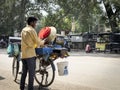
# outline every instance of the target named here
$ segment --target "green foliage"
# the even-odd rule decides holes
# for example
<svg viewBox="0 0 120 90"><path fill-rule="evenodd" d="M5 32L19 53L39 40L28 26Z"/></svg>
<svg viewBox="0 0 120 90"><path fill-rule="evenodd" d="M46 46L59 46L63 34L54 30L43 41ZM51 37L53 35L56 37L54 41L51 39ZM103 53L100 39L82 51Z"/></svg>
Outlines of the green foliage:
<svg viewBox="0 0 120 90"><path fill-rule="evenodd" d="M62 30L70 30L71 28L71 21L69 17L68 16L64 17L63 18L64 14L63 10L62 10L60 11L59 11L53 14L54 13L49 13L44 19L43 27L44 26L55 26L56 27L58 32L60 32Z"/></svg>
<svg viewBox="0 0 120 90"><path fill-rule="evenodd" d="M72 17L73 18L74 16L75 28L75 32L89 32L87 31L97 32L97 28L96 27L100 24L106 24L109 28L109 24L107 16L100 6L100 2L97 2L98 0L34 0L34 2L31 2L31 0L3 0L1 1L0 2L0 10L1 8L0 15L1 20L0 25L0 34L9 34L7 35L14 34L12 33L16 30L20 32L21 30L25 25L25 21L28 16L34 16L38 18L39 19L39 23L37 29L38 30L43 27L46 26L54 26L56 27L58 32L59 32L62 30L71 31L71 24L73 21ZM115 17L116 15L115 19L118 25L120 25L120 19L119 14L120 16L120 4L119 0L103 0L105 1L109 2L115 9L116 10ZM45 16L43 16L43 12L42 11L46 12L48 14ZM101 2L102 0L100 0Z"/></svg>
<svg viewBox="0 0 120 90"><path fill-rule="evenodd" d="M111 0L109 1L105 0L104 3L104 5L106 9L107 17L106 15L107 19L106 17L107 20L105 21L109 21L109 24L108 26L108 24L108 23L106 23L108 27L109 25L111 28L112 32L120 32L120 26L119 28L120 18L120 2L119 4L118 0Z"/></svg>

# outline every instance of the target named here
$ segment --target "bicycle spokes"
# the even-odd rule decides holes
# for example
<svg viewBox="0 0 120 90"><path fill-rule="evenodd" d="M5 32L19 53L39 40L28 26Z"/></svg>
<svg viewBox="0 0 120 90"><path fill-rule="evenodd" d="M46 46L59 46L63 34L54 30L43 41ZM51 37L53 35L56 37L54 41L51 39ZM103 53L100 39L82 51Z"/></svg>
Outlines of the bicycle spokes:
<svg viewBox="0 0 120 90"><path fill-rule="evenodd" d="M47 85L48 83L48 73L45 69L42 71L41 72L42 77L40 78L42 78L41 83L42 84L43 84Z"/></svg>
<svg viewBox="0 0 120 90"><path fill-rule="evenodd" d="M54 80L55 74L54 64L53 63L49 61L45 61L41 60L39 66L39 70L36 71L35 78L38 84L39 84L43 87L46 87L52 84L53 80Z"/></svg>

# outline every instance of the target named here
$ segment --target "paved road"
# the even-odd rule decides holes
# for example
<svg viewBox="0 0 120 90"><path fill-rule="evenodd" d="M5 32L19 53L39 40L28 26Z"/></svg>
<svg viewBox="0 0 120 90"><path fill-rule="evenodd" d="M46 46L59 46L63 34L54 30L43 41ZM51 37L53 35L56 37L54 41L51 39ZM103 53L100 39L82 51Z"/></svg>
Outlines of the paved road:
<svg viewBox="0 0 120 90"><path fill-rule="evenodd" d="M65 76L59 76L57 72L57 65L56 68L56 77L54 83L50 86L51 87L39 89L42 90L120 90L120 54L113 54L95 53L87 54L83 52L74 52L70 53L71 56L66 59L59 59L55 61L55 66L57 62L64 61L68 61L69 63L69 75ZM12 58L8 58L7 53L6 55L6 50L0 50L0 86L0 90L19 90L19 85L14 82L13 79L11 72ZM35 82L35 90L38 90L38 86Z"/></svg>

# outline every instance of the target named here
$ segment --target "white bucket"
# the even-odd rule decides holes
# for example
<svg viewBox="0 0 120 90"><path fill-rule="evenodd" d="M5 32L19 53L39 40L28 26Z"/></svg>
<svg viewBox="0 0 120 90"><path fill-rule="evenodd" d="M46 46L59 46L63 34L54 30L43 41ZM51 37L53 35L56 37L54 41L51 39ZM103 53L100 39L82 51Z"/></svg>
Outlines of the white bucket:
<svg viewBox="0 0 120 90"><path fill-rule="evenodd" d="M68 75L68 62L66 61L62 62L58 62L57 64L59 77L60 76Z"/></svg>

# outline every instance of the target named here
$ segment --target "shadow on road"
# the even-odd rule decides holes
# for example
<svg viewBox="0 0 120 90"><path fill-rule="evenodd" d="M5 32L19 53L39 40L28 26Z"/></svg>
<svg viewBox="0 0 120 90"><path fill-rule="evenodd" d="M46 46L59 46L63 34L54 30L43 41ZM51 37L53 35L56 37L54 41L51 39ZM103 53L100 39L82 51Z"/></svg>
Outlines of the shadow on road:
<svg viewBox="0 0 120 90"><path fill-rule="evenodd" d="M0 76L0 80L6 79L4 77Z"/></svg>
<svg viewBox="0 0 120 90"><path fill-rule="evenodd" d="M39 87L39 85L35 86L34 85L34 90L53 90L53 89L46 87ZM28 87L26 85L25 90L28 90Z"/></svg>
<svg viewBox="0 0 120 90"><path fill-rule="evenodd" d="M50 88L46 87L44 87L34 86L34 90L52 90Z"/></svg>

